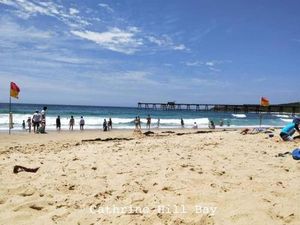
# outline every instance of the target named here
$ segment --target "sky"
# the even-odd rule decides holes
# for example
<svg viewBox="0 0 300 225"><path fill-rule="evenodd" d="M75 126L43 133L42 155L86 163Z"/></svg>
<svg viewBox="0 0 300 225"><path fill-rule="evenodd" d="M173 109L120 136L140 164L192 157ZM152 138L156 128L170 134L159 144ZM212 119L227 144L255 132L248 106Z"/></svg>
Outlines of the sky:
<svg viewBox="0 0 300 225"><path fill-rule="evenodd" d="M160 102L175 101L179 103L220 103L237 104L248 103L258 104L261 96L269 98L271 104L300 101L300 0L163 0L87 0L83 1L67 0L44 1L40 0L0 0L0 102L7 102L9 97L9 82L14 81L21 89L20 98L13 102L26 103L87 105L118 106L136 106L138 102Z"/></svg>

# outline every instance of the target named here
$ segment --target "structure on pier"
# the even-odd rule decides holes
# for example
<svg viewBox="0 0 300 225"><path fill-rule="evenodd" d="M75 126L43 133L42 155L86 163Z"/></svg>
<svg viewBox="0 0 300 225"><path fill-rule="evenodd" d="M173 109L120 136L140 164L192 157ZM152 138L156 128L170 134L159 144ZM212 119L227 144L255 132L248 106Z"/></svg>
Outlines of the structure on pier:
<svg viewBox="0 0 300 225"><path fill-rule="evenodd" d="M204 111L227 112L240 113L257 112L255 113L264 112L268 112L291 113L293 114L300 113L300 103L280 104L267 106L263 106L256 104L245 104L241 105L235 104L195 104L177 103L173 102L161 103L148 103L138 102L138 108L141 109L165 110L185 110Z"/></svg>

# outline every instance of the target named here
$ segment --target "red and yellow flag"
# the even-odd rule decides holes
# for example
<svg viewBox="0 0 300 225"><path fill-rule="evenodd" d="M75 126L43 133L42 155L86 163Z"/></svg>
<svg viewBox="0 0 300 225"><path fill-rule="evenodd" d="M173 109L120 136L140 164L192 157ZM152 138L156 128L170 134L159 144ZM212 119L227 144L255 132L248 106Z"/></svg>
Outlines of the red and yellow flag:
<svg viewBox="0 0 300 225"><path fill-rule="evenodd" d="M18 97L20 91L20 88L13 82L11 82L10 87L10 96L15 98L19 98Z"/></svg>
<svg viewBox="0 0 300 225"><path fill-rule="evenodd" d="M261 104L260 102L261 106L269 106L269 104L270 104L268 99L265 97L261 97Z"/></svg>

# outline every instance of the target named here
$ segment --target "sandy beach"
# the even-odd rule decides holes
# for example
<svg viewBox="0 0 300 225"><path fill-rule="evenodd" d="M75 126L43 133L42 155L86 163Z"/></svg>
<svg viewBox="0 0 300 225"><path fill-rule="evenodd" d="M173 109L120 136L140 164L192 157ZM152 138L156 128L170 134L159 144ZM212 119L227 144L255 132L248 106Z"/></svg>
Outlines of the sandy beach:
<svg viewBox="0 0 300 225"><path fill-rule="evenodd" d="M244 225L249 224L280 225L285 224L298 225L300 220L300 182L299 178L300 162L292 159L291 155L276 156L299 147L299 142L285 143L278 138L279 130L275 131L275 137L271 138L265 133L253 135L241 135L239 130L218 131L209 133L192 130L173 130L169 133L164 130L154 130L154 134L147 136L129 130L106 132L98 131L68 132L41 134L15 133L11 135L0 133L0 224L157 224ZM40 167L36 173L25 172L13 173L13 168L16 165L32 168Z"/></svg>

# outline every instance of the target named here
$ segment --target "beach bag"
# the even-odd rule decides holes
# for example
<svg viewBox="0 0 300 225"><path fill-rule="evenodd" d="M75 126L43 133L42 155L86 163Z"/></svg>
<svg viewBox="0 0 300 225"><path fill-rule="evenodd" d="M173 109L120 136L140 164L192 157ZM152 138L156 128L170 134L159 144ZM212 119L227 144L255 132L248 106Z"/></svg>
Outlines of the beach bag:
<svg viewBox="0 0 300 225"><path fill-rule="evenodd" d="M293 159L298 160L300 160L300 148L296 148L298 149L293 150L292 155Z"/></svg>

